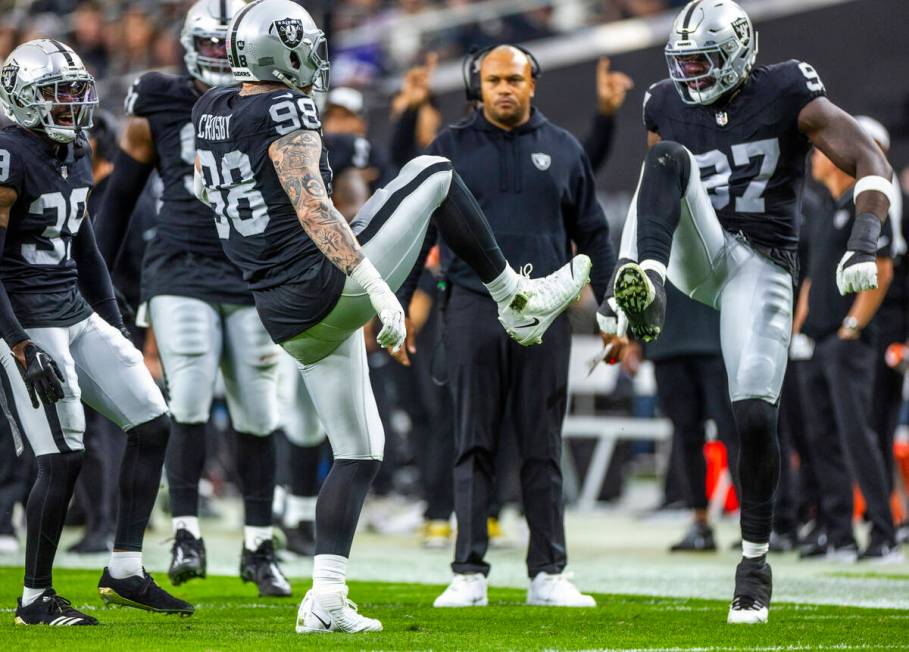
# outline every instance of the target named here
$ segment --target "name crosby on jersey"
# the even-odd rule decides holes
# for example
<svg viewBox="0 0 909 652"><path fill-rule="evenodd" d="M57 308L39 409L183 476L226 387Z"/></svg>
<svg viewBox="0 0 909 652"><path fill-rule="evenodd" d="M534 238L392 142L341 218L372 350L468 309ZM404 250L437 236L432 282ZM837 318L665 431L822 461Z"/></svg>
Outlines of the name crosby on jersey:
<svg viewBox="0 0 909 652"><path fill-rule="evenodd" d="M231 115L219 115L203 114L200 118L197 137L207 140L213 140L217 141L230 139L230 125Z"/></svg>

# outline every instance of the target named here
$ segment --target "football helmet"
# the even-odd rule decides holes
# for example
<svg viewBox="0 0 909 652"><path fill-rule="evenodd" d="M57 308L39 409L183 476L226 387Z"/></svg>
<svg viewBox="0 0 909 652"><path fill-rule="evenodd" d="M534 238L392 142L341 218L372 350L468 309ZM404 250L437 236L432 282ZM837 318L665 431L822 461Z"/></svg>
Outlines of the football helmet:
<svg viewBox="0 0 909 652"><path fill-rule="evenodd" d="M185 50L184 58L187 68L191 75L209 86L225 86L236 82L230 70L227 55L226 39L228 26L232 17L247 4L244 0L198 0L188 11L180 36L180 41Z"/></svg>
<svg viewBox="0 0 909 652"><path fill-rule="evenodd" d="M91 128L93 114L98 104L94 78L86 69L81 59L71 48L53 39L37 39L18 46L8 56L0 72L0 104L11 120L31 130L44 132L51 139L60 143L69 143L75 140L81 130Z"/></svg>
<svg viewBox="0 0 909 652"><path fill-rule="evenodd" d="M290 0L258 0L240 10L231 21L227 35L228 56L234 76L238 81L280 81L292 88L300 90L309 87L318 92L327 92L329 83L329 66L326 37L305 9Z"/></svg>
<svg viewBox="0 0 909 652"><path fill-rule="evenodd" d="M670 76L683 101L687 104L709 105L744 82L753 67L758 50L758 39L748 15L737 3L730 0L694 0L686 5L674 20L665 50Z"/></svg>

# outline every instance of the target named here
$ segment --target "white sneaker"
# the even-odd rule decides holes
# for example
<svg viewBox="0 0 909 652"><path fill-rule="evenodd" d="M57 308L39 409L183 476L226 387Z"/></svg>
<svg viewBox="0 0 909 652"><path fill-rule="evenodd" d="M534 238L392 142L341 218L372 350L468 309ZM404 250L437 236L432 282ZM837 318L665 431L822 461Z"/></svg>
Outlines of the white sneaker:
<svg viewBox="0 0 909 652"><path fill-rule="evenodd" d="M348 586L332 591L320 591L317 596L312 589L307 592L298 610L295 630L300 634L340 632L345 633L378 632L384 629L380 621L360 615L357 610L357 605L347 598Z"/></svg>
<svg viewBox="0 0 909 652"><path fill-rule="evenodd" d="M588 283L592 262L586 255L579 254L557 271L545 277L533 279L528 277L533 268L528 264L521 270L524 277L521 281L518 292L508 305L499 307L499 320L511 337L521 345L528 346L541 343L543 335L555 319L573 302L579 298L582 288Z"/></svg>
<svg viewBox="0 0 909 652"><path fill-rule="evenodd" d="M527 604L539 606L582 607L596 607L596 601L592 596L580 593L571 581L571 575L567 573L553 574L541 572L532 579L527 594Z"/></svg>
<svg viewBox="0 0 909 652"><path fill-rule="evenodd" d="M439 597L433 603L433 607L455 607L488 606L487 590L488 586L486 577L481 573L469 573L467 574L455 574L451 583Z"/></svg>

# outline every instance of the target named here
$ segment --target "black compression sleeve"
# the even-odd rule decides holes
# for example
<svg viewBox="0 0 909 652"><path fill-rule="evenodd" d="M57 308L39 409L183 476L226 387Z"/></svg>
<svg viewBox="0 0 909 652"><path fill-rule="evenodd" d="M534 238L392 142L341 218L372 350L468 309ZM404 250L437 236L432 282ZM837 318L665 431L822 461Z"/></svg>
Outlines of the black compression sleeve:
<svg viewBox="0 0 909 652"><path fill-rule="evenodd" d="M598 112L593 119L590 131L584 140L583 147L590 161L592 169L596 172L605 164L611 148L615 126L614 116L602 114Z"/></svg>
<svg viewBox="0 0 909 652"><path fill-rule="evenodd" d="M106 321L113 326L123 328L123 320L116 301L113 287L107 267L98 249L95 239L91 221L85 219L73 241L73 256L77 263L79 286L82 293L94 310Z"/></svg>
<svg viewBox="0 0 909 652"><path fill-rule="evenodd" d="M96 217L96 230L98 234L98 248L109 268L113 268L127 232L131 214L154 166L137 161L121 149L118 153L114 162L114 167L99 213Z"/></svg>
<svg viewBox="0 0 909 652"><path fill-rule="evenodd" d="M10 348L22 341L29 339L28 335L23 328L17 318L14 312L8 295L1 281L0 284L0 335ZM5 240L7 232L7 228L0 228L0 252L4 252Z"/></svg>

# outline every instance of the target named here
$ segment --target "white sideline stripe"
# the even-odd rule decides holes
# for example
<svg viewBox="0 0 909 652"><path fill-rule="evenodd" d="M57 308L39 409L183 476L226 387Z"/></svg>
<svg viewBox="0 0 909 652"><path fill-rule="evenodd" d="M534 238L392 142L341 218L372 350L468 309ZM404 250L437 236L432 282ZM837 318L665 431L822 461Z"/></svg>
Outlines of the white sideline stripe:
<svg viewBox="0 0 909 652"><path fill-rule="evenodd" d="M528 47L540 62L544 72L604 56L614 55L664 44L676 12L668 12L661 15L645 19L636 18L619 21L564 35L522 43L523 47ZM824 8L858 0L762 0L758 2L743 2L751 18L756 22ZM463 87L461 64L459 60L440 65L434 74L433 87L436 92L450 92Z"/></svg>
<svg viewBox="0 0 909 652"><path fill-rule="evenodd" d="M721 650L747 650L755 652L796 652L808 650L847 650L870 649L878 650L891 649L906 649L906 645L889 644L891 645L869 644L837 644L827 645L822 644L818 645L800 645L756 647L752 646L741 647L724 645L720 646L692 647L665 647L643 648L615 648L591 649L600 652L711 652Z"/></svg>

